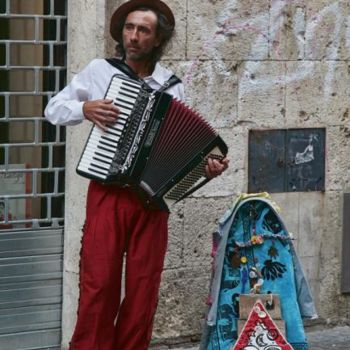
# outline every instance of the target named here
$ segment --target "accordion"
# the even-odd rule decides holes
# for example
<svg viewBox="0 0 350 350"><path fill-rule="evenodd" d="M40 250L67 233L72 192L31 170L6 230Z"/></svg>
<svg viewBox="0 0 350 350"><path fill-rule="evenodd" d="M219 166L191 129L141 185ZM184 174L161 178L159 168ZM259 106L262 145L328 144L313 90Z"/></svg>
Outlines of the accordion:
<svg viewBox="0 0 350 350"><path fill-rule="evenodd" d="M150 89L140 82L119 74L112 77L105 99L112 99L120 112L115 123L107 125L107 130L103 131L95 125L92 128L77 167L76 172L83 176L106 184L113 183L128 185L137 188L146 203L155 203L159 208L168 209L174 203L189 195L209 181L205 176L205 167L208 157L222 159L226 155L228 150L226 144L209 124L197 113L183 103L164 92L160 92Z"/></svg>

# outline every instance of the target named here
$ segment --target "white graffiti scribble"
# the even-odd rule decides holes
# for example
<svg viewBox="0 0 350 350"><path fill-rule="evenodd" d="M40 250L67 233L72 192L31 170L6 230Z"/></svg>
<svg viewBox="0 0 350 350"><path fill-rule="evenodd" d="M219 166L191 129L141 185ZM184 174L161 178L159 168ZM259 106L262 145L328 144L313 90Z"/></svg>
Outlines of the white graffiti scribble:
<svg viewBox="0 0 350 350"><path fill-rule="evenodd" d="M243 30L254 34L255 38L250 47L250 54L244 64L243 74L249 71L249 76L256 76L254 83L244 84L243 94L270 89L277 84L289 84L293 82L303 80L315 73L317 66L312 62L326 58L327 72L324 79L324 99L326 103L332 93L335 76L335 70L341 47L342 34L345 35L345 48L350 52L350 19L342 10L340 1L336 1L324 7L317 12L306 15L306 9L300 6L295 9L292 20L292 30L298 51L297 60L308 59L290 67L287 73L258 75L264 63L272 53L277 61L283 57L281 50L280 36L284 25L287 6L293 4L293 0L277 0L272 2L268 12L240 20L234 19L229 16L237 6L237 1L228 0L223 6L216 19L217 27L214 33L210 33L204 30L202 39L204 43L202 49L206 55L213 58L213 65L220 73L228 71L226 59L220 51L220 43L224 43L229 36L236 35ZM325 26L324 30L328 36L330 43L327 47L323 58L317 57L317 47L319 43L317 39L317 29L325 22L335 23L329 27ZM192 81L194 73L198 67L199 59L192 63L185 77L188 83ZM202 28L208 27L200 22L204 20L199 16L195 19ZM267 43L270 43L272 52L270 52ZM267 21L270 26L269 31L266 27ZM340 31L346 27L345 34ZM209 83L207 89L213 88ZM254 57L249 60L249 56Z"/></svg>

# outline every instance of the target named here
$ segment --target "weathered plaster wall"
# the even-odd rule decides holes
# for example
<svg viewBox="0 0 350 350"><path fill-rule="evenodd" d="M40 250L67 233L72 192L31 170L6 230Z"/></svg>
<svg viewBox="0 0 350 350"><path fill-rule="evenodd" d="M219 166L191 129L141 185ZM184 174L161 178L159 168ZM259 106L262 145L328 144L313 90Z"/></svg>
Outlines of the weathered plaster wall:
<svg viewBox="0 0 350 350"><path fill-rule="evenodd" d="M78 295L78 282L80 242L85 212L85 201L88 181L76 175L75 169L91 126L87 122L77 127L67 127L66 175L65 223L63 295L63 304L62 327L63 333L62 348L66 350L75 324ZM98 57L105 57L105 22L106 12L104 0L82 0L80 1L68 1L68 81L92 59Z"/></svg>
<svg viewBox="0 0 350 350"><path fill-rule="evenodd" d="M211 232L215 229L217 220L232 203L236 194L247 191L247 171L248 129L269 128L322 127L327 129L326 162L326 192L274 193L273 197L283 209L282 215L296 239L296 246L315 295L320 316L331 322L349 321L350 297L340 294L341 239L342 235L342 194L350 189L350 176L348 158L350 146L350 119L349 115L350 93L350 5L349 1L321 0L204 0L166 0L173 9L177 19L177 35L168 54L164 59L164 64L174 69L186 85L188 103L202 113L218 129L230 148L231 167L223 176L213 181L189 199L177 205L171 214L169 245L153 338L158 341L170 338L197 336L200 332L210 273ZM65 266L64 308L63 325L65 347L69 339L74 325L77 294L77 279L81 228L84 218L84 204L87 181L75 176L75 168L89 125L68 129ZM108 38L109 17L120 1L80 1L69 2L69 71L70 77L94 57L112 56L115 44Z"/></svg>

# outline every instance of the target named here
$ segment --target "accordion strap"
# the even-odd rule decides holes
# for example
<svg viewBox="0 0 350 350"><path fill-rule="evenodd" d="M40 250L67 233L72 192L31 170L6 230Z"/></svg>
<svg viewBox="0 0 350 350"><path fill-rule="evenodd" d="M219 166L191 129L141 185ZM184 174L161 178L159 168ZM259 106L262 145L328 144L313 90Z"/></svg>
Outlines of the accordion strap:
<svg viewBox="0 0 350 350"><path fill-rule="evenodd" d="M161 92L165 91L171 87L176 85L177 84L182 82L176 75L172 75L164 84L158 91Z"/></svg>
<svg viewBox="0 0 350 350"><path fill-rule="evenodd" d="M132 79L136 80L143 83L144 84L148 87L149 87L144 81L143 79L139 78L135 72L123 61L119 59L115 58L106 58L105 60L110 64L125 74ZM164 92L165 91L171 87L179 83L181 83L181 79L179 79L176 75L172 75L164 84L158 91L160 92Z"/></svg>

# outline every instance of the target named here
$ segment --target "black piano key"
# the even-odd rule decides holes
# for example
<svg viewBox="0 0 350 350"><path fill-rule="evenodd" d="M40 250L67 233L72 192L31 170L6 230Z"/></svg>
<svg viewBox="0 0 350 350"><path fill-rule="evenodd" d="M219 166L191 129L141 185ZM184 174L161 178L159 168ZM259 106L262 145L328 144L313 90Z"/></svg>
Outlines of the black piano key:
<svg viewBox="0 0 350 350"><path fill-rule="evenodd" d="M120 98L116 98L116 101L127 104L128 105L134 106L135 105L131 102L127 100Z"/></svg>
<svg viewBox="0 0 350 350"><path fill-rule="evenodd" d="M132 111L133 107L131 107L123 105L116 103L116 106L124 109L130 111Z"/></svg>
<svg viewBox="0 0 350 350"><path fill-rule="evenodd" d="M106 169L107 170L109 169L110 163L107 163L108 166L105 165L106 159L103 160L105 161L101 161L94 156L93 152L89 152L91 153L85 153L83 157L82 158L82 162L88 163L88 165L93 164L97 165ZM95 159L93 158L95 157Z"/></svg>
<svg viewBox="0 0 350 350"><path fill-rule="evenodd" d="M133 98L133 96L129 94L124 91L120 91L120 95L127 96L125 97Z"/></svg>
<svg viewBox="0 0 350 350"><path fill-rule="evenodd" d="M124 81L122 81L121 84L126 90L128 86L129 87L131 88L133 92L136 90L138 91L140 88L140 86L135 86L134 84Z"/></svg>
<svg viewBox="0 0 350 350"><path fill-rule="evenodd" d="M111 160L113 160L113 157L99 152L97 151L94 153L98 156L110 159Z"/></svg>
<svg viewBox="0 0 350 350"><path fill-rule="evenodd" d="M90 167L88 167L88 170L95 173L103 175L107 175L105 174L107 173L99 171L96 169L94 169Z"/></svg>
<svg viewBox="0 0 350 350"><path fill-rule="evenodd" d="M116 145L119 143L115 140L111 139L106 136L101 136L101 138L114 144ZM100 141L100 143L105 145L108 146L112 147L112 145L109 145L109 144L102 141Z"/></svg>
<svg viewBox="0 0 350 350"><path fill-rule="evenodd" d="M111 135L118 136L119 137L121 133L116 133L111 131L111 130L107 130L104 132Z"/></svg>
<svg viewBox="0 0 350 350"><path fill-rule="evenodd" d="M126 121L130 118L127 118L130 116L124 112L120 112L118 116L119 119Z"/></svg>
<svg viewBox="0 0 350 350"><path fill-rule="evenodd" d="M110 152L111 152L111 150L100 145L98 145L97 148L98 148L105 151Z"/></svg>
<svg viewBox="0 0 350 350"><path fill-rule="evenodd" d="M92 156L92 160L93 159L106 164L109 165L110 165L110 162L107 162L104 158L100 158L98 157Z"/></svg>
<svg viewBox="0 0 350 350"><path fill-rule="evenodd" d="M105 179L107 177L107 173L105 172L101 172L95 169L93 169L86 165L80 164L78 168L81 171L88 174L93 175L100 178Z"/></svg>
<svg viewBox="0 0 350 350"><path fill-rule="evenodd" d="M131 113L129 109L124 109L124 107L116 105L119 109L119 112L118 117L123 116L121 117L128 118L129 118Z"/></svg>
<svg viewBox="0 0 350 350"><path fill-rule="evenodd" d="M120 122L113 123L115 124L107 125L108 129L117 130L119 130L121 133L125 128L126 123L122 121L118 121Z"/></svg>
<svg viewBox="0 0 350 350"><path fill-rule="evenodd" d="M90 166L96 168L100 170L108 171L108 168L106 168L102 166L92 163L91 162Z"/></svg>
<svg viewBox="0 0 350 350"><path fill-rule="evenodd" d="M99 145L102 144L107 147L111 148L112 149L108 152L112 153L114 152L116 147L115 144L110 144L108 140L103 141L102 137L106 135L93 135L93 133L90 137L90 140L91 148L94 149ZM110 137L112 140L119 141L120 137Z"/></svg>
<svg viewBox="0 0 350 350"><path fill-rule="evenodd" d="M131 88L127 87L124 85L113 84L110 88L110 92L116 95L118 95L122 92L124 92L128 94L132 99L136 100L137 96L138 96L139 90L134 90Z"/></svg>

